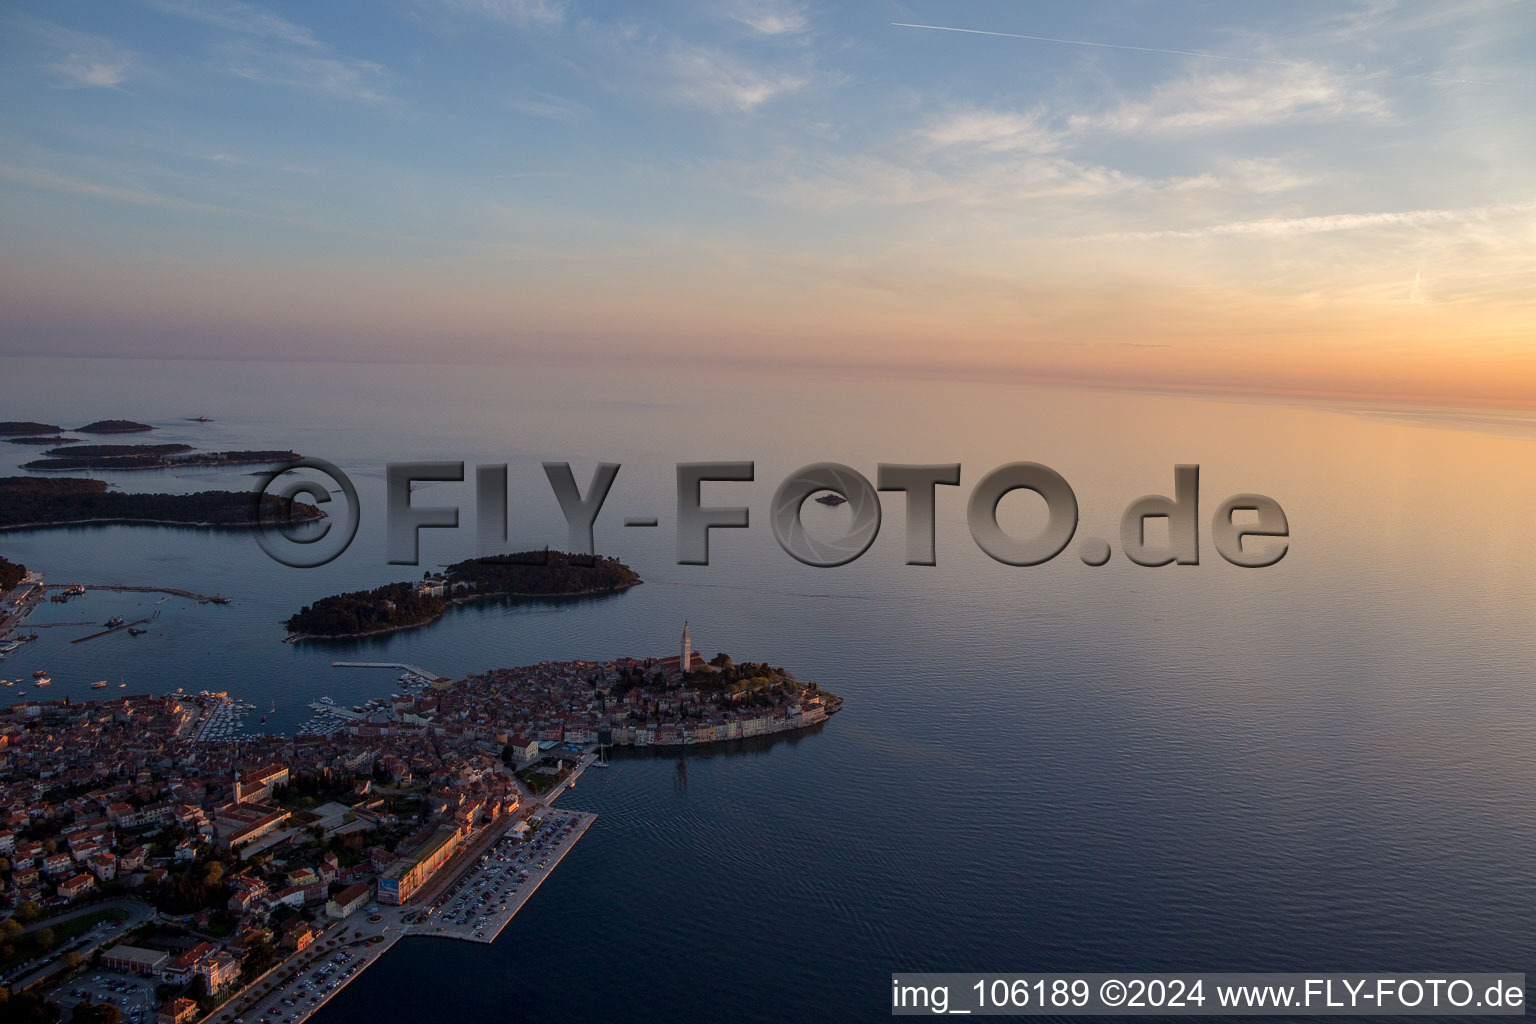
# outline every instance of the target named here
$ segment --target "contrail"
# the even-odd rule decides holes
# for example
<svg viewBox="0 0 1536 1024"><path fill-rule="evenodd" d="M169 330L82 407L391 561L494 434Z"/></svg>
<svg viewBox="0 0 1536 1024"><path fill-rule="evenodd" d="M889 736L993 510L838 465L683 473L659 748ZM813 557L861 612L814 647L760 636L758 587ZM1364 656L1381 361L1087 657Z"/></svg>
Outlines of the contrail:
<svg viewBox="0 0 1536 1024"><path fill-rule="evenodd" d="M1209 59L1292 67L1304 66L1298 61L1217 54L1199 51L1190 51L1070 39L946 26L906 23L890 23L894 27L901 27L1018 39L1079 46L1196 57ZM1396 74L1391 77L1418 79L1438 84L1496 85L1496 82L1412 74Z"/></svg>
<svg viewBox="0 0 1536 1024"><path fill-rule="evenodd" d="M1020 39L1061 44L1186 56L1232 61L1278 65L1289 65L1295 62L1273 59L1224 55L1203 52L1168 49L1068 39L1002 32L922 24L900 23L890 23L895 27L901 27Z"/></svg>

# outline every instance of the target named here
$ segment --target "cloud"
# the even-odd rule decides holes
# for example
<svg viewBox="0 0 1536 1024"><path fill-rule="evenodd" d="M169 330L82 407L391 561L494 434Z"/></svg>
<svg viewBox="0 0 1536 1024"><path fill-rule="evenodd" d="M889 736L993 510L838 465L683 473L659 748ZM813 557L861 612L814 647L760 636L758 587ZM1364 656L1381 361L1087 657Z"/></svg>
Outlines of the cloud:
<svg viewBox="0 0 1536 1024"><path fill-rule="evenodd" d="M86 197L190 212L215 213L238 216L263 216L250 211L187 200L140 190L91 182L65 176L49 170L0 164L0 181L8 181L34 188Z"/></svg>
<svg viewBox="0 0 1536 1024"><path fill-rule="evenodd" d="M54 56L44 66L71 87L115 88L128 79L139 61L135 54L107 37L65 28L54 23L26 16L15 16L6 19L7 29L33 36L43 43L43 52Z"/></svg>
<svg viewBox="0 0 1536 1024"><path fill-rule="evenodd" d="M73 85L87 87L115 87L126 80L128 71L132 65L132 59L123 53L111 54L71 52L48 66L70 81Z"/></svg>
<svg viewBox="0 0 1536 1024"><path fill-rule="evenodd" d="M319 43L308 29L240 0L145 0L148 6L161 12L242 35L272 39L303 47L320 47Z"/></svg>
<svg viewBox="0 0 1536 1024"><path fill-rule="evenodd" d="M792 207L822 211L861 206L901 206L936 205L945 209L994 208L1047 200L1061 201L1099 198L1149 186L1145 178L1099 165L1055 157L997 158L938 168L911 161L862 154L798 161L796 166L767 171L770 182L756 190L763 198ZM743 168L723 172L721 177L749 180L760 178L763 173Z"/></svg>
<svg viewBox="0 0 1536 1024"><path fill-rule="evenodd" d="M590 109L583 104L555 95L539 92L533 92L509 98L504 102L506 106L521 113L567 123L576 121L589 113Z"/></svg>
<svg viewBox="0 0 1536 1024"><path fill-rule="evenodd" d="M383 100L384 67L375 62L334 55L331 48L317 39L309 29L241 0L144 0L154 10L221 30L229 36L215 45L215 52L223 59L225 71L246 80L278 84L328 96L370 102Z"/></svg>
<svg viewBox="0 0 1536 1024"><path fill-rule="evenodd" d="M1067 121L1068 130L1080 133L1099 131L1127 134L1179 133L1268 126L1291 121L1318 121L1383 117L1389 112L1385 99L1355 79L1340 76L1312 64L1284 64L1189 75L1161 85L1144 99L1126 100L1106 111L1073 115Z"/></svg>
<svg viewBox="0 0 1536 1024"><path fill-rule="evenodd" d="M441 6L455 13L475 15L515 26L553 28L562 24L566 16L566 4L560 0L440 0Z"/></svg>
<svg viewBox="0 0 1536 1024"><path fill-rule="evenodd" d="M227 72L251 81L278 84L332 97L376 103L386 98L382 88L385 72L383 65L370 61L291 51L247 44L229 46L224 49Z"/></svg>
<svg viewBox="0 0 1536 1024"><path fill-rule="evenodd" d="M931 122L922 134L932 149L962 148L980 152L1010 152L1023 151L1039 153L1051 152L1060 148L1062 141L1060 134L1048 127L1040 113L1021 114L1005 111L970 109L947 114Z"/></svg>
<svg viewBox="0 0 1536 1024"><path fill-rule="evenodd" d="M717 110L733 108L742 112L750 111L778 97L802 89L809 81L808 76L758 65L713 47L672 42L664 52L661 73L667 92L680 101Z"/></svg>
<svg viewBox="0 0 1536 1024"><path fill-rule="evenodd" d="M1476 222L1492 217L1536 211L1536 201L1465 208L1420 209L1407 211L1338 214L1280 218L1265 218L1216 224L1197 228L1109 234L1094 237L1108 239L1133 240L1235 236L1287 237L1376 228L1417 228L1443 224Z"/></svg>
<svg viewBox="0 0 1536 1024"><path fill-rule="evenodd" d="M809 30L809 22L802 4L777 0L736 0L722 6L721 10L727 17L747 27L756 33L768 36L790 36L803 34Z"/></svg>

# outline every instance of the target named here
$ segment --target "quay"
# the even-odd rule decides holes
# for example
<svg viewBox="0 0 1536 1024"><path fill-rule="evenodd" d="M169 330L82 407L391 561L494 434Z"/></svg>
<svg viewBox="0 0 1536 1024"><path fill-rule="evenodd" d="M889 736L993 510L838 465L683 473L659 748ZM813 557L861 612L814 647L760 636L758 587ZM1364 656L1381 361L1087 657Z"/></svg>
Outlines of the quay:
<svg viewBox="0 0 1536 1024"><path fill-rule="evenodd" d="M378 668L397 669L410 672L426 679L429 683L438 682L446 682L448 678L416 665L402 663L332 661L332 667L345 668Z"/></svg>
<svg viewBox="0 0 1536 1024"><path fill-rule="evenodd" d="M556 828L561 820L570 822L570 835L562 835L546 854L544 867L529 868L529 876L494 916L488 913L485 925L450 923L441 908L450 893L494 872L516 871L523 842L508 849L505 862L481 861L509 840L510 821L490 826L466 852L450 861L418 895L401 907L374 903L351 917L327 926L320 941L303 953L290 958L222 1004L207 1020L222 1022L236 1017L250 1021L283 1021L287 1024L302 1024L404 938L416 936L456 939L486 944L493 941L597 818L595 813L552 809L546 802L561 790L557 790L544 800L534 799L545 827ZM322 967L338 976L333 978L316 973Z"/></svg>
<svg viewBox="0 0 1536 1024"><path fill-rule="evenodd" d="M529 875L497 910L487 912L483 924L475 924L467 915L457 922L446 916L452 911L444 910L449 896L441 894L412 928L412 934L457 939L488 944L494 941L527 900L550 875L598 816L594 813L573 811L545 811L545 821L549 822L554 815L571 820L571 834L558 839L556 848L546 855L551 859L542 867L529 867ZM504 879L523 862L514 857L520 847L513 847L504 862L481 862L477 858L471 869L454 881L460 889L481 882L488 885L497 884L497 874ZM486 853L497 852L499 843L490 847Z"/></svg>

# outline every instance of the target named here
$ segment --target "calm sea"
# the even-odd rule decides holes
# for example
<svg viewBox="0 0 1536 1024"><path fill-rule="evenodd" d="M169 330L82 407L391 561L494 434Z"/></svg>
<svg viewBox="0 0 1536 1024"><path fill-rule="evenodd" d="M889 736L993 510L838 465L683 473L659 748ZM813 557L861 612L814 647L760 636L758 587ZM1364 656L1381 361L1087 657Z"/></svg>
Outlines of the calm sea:
<svg viewBox="0 0 1536 1024"><path fill-rule="evenodd" d="M306 571L271 563L246 534L135 526L0 533L0 552L62 581L164 585L232 596L227 607L104 592L36 614L41 640L0 662L0 677L52 671L51 697L91 698L97 678L143 690L224 688L259 705L272 729L294 729L320 694L347 704L396 689L393 672L331 668L332 659L412 662L448 674L549 659L673 653L685 619L700 650L774 662L847 698L846 710L811 734L687 756L630 756L584 776L564 802L602 817L492 947L410 939L333 1001L317 1020L814 1020L885 1017L891 970L1527 970L1534 954L1536 688L1532 683L1532 420L1488 412L1042 388L1027 383L557 366L425 367L33 359L8 361L6 417L76 425L104 416L159 424L148 438L209 448L288 447L335 462L357 482L364 509L357 541L336 563ZM423 532L420 569L384 564L383 464L427 459L509 464L513 544L564 546L565 529L539 463L570 460L583 487L599 460L623 464L596 531L598 548L632 563L647 583L617 597L568 603L462 608L428 628L355 643L285 646L280 619L325 594L395 580L474 553L472 483L422 486L415 501L460 505L463 530ZM1042 461L1073 484L1083 513L1078 536L1117 539L1120 509L1142 493L1170 493L1176 462L1202 465L1202 521L1227 494L1257 490L1283 504L1294 532L1289 556L1269 570L1232 568L1205 542L1200 567L1084 566L1074 545L1044 567L1008 568L980 554L963 523L970 486L995 465ZM779 550L766 519L772 491L791 470L819 460L846 463L873 479L878 462L962 462L962 487L939 489L936 567L904 566L902 497L887 494L884 530L863 559L835 570L804 567ZM709 567L675 565L674 464L754 459L755 483L706 485L705 503L751 507L751 529L714 532ZM247 487L252 477L234 469L116 475L125 489ZM109 616L158 613L149 635L69 643ZM1023 494L1002 506L1003 524L1024 533L1042 517ZM813 529L832 532L846 511L811 507ZM0 443L6 471L39 450ZM623 529L624 516L659 516L660 529ZM37 693L28 685L0 691L8 701Z"/></svg>

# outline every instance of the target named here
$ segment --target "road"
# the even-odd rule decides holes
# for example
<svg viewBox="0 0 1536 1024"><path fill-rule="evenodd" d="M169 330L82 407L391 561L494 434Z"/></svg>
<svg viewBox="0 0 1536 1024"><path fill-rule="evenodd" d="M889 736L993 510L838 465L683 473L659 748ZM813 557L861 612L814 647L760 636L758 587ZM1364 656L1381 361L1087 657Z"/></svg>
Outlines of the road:
<svg viewBox="0 0 1536 1024"><path fill-rule="evenodd" d="M129 919L124 923L126 927L133 927L150 921L157 913L153 907L140 901L127 899L111 899L88 904L67 912L42 919L23 929L23 934L28 933L105 910L120 909L129 913Z"/></svg>
<svg viewBox="0 0 1536 1024"><path fill-rule="evenodd" d="M0 979L0 982L18 991L42 982L58 971L65 970L64 957L66 953L78 953L87 958L98 949L114 942L126 932L147 922L156 916L154 909L145 904L130 900L108 900L37 922L25 931L30 931L56 925L83 915L114 908L127 910L131 917L121 922L103 922L54 952L43 966L23 976L12 976Z"/></svg>

